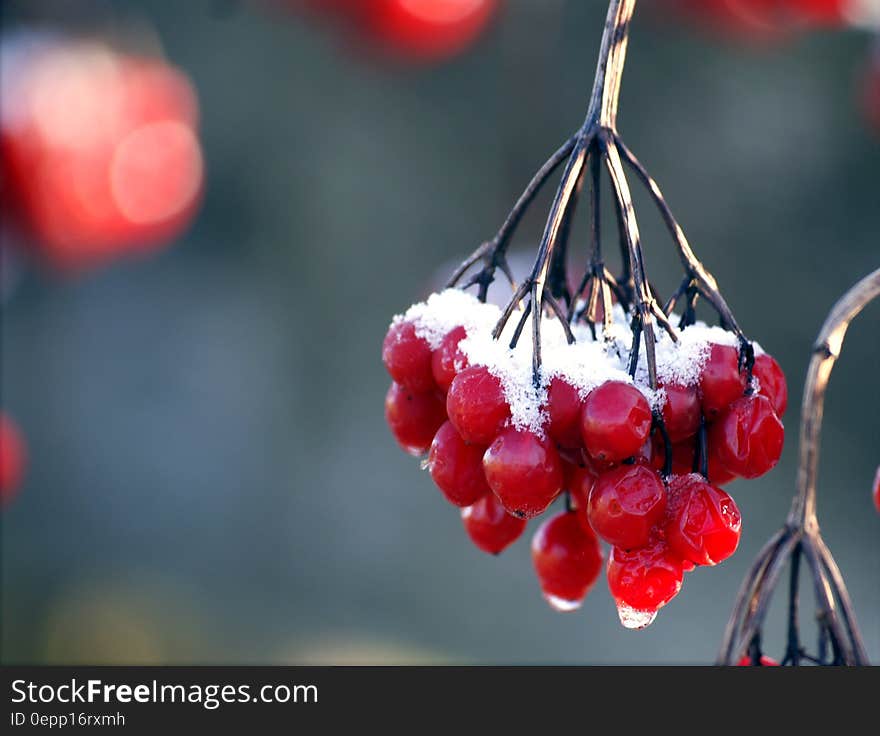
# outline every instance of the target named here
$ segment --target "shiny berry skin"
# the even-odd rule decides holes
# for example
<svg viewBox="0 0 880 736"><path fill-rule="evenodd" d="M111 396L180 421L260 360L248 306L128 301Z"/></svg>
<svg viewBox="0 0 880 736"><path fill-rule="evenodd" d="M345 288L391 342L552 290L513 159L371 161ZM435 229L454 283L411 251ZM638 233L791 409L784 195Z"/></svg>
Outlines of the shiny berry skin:
<svg viewBox="0 0 880 736"><path fill-rule="evenodd" d="M705 416L710 421L718 417L733 402L742 396L746 387L746 378L744 373L739 370L739 355L737 349L732 346L713 344L701 374L699 387L702 408Z"/></svg>
<svg viewBox="0 0 880 736"><path fill-rule="evenodd" d="M664 528L666 540L671 551L681 558L700 565L715 565L731 556L738 546L741 529L741 515L733 499L722 490L708 483L698 473L670 478L668 486L669 499L667 513L668 520Z"/></svg>
<svg viewBox="0 0 880 736"><path fill-rule="evenodd" d="M707 443L708 449L708 462L707 473L709 482L717 486L721 486L736 480L739 476L726 468L720 458L717 445L711 441Z"/></svg>
<svg viewBox="0 0 880 736"><path fill-rule="evenodd" d="M701 416L701 409L699 395L696 386L684 386L676 384L661 385L666 395L662 410L662 414L665 428L670 439L673 444L681 442L695 435L699 429Z"/></svg>
<svg viewBox="0 0 880 736"><path fill-rule="evenodd" d="M602 566L602 553L598 540L593 532L584 528L573 511L563 511L542 523L532 539L531 549L533 564L544 596L553 608L560 611L573 611L579 607L598 577Z"/></svg>
<svg viewBox="0 0 880 736"><path fill-rule="evenodd" d="M436 61L452 57L463 51L474 42L483 31L495 12L497 0L373 0L369 3L363 3L364 8L360 15L363 31L386 50L397 56L416 61Z"/></svg>
<svg viewBox="0 0 880 736"><path fill-rule="evenodd" d="M466 442L485 446L489 445L502 429L510 417L510 409L505 397L500 379L493 375L483 366L473 366L462 371L456 376L451 385L447 396L446 409L449 419Z"/></svg>
<svg viewBox="0 0 880 736"><path fill-rule="evenodd" d="M626 549L642 547L648 543L651 530L663 517L666 504L666 490L657 472L641 462L631 465L623 465L600 475L589 495L587 514L591 525L597 534L608 543Z"/></svg>
<svg viewBox="0 0 880 736"><path fill-rule="evenodd" d="M788 405L788 392L786 378L781 368L776 360L768 354L763 354L756 357L753 369L753 376L758 381L759 393L767 397L770 401L778 417L782 417Z"/></svg>
<svg viewBox="0 0 880 736"><path fill-rule="evenodd" d="M780 666L779 662L769 656L761 655L758 663L753 665L752 659L749 654L746 654L738 661L737 666Z"/></svg>
<svg viewBox="0 0 880 736"><path fill-rule="evenodd" d="M873 490L873 500L875 508L879 514L880 512L880 466L878 466L875 476Z"/></svg>
<svg viewBox="0 0 880 736"><path fill-rule="evenodd" d="M421 455L427 452L437 431L446 419L443 397L437 392L415 393L396 383L392 383L386 395L385 404L385 414L386 420L393 434L404 450L413 455Z"/></svg>
<svg viewBox="0 0 880 736"><path fill-rule="evenodd" d="M753 479L765 474L777 464L782 451L784 440L784 429L769 400L760 394L739 398L729 409L709 430L709 442L721 465L729 471L745 478Z"/></svg>
<svg viewBox="0 0 880 736"><path fill-rule="evenodd" d="M466 337L465 327L459 326L449 332L432 355L432 375L438 387L447 393L451 384L458 372L468 367L468 359L458 347L460 341Z"/></svg>
<svg viewBox="0 0 880 736"><path fill-rule="evenodd" d="M548 388L547 411L549 418L547 433L560 447L569 448L576 448L582 445L580 422L582 403L578 390L565 380L559 377L553 377L550 382Z"/></svg>
<svg viewBox="0 0 880 736"><path fill-rule="evenodd" d="M658 540L650 546L627 551L614 546L609 557L606 572L610 593L617 603L638 611L654 612L667 603L679 592L683 578L682 562L668 548L664 542Z"/></svg>
<svg viewBox="0 0 880 736"><path fill-rule="evenodd" d="M472 505L483 496L491 492L484 475L482 461L484 447L466 444L450 422L446 421L437 432L430 447L427 464L431 477L449 502L460 507Z"/></svg>
<svg viewBox="0 0 880 736"><path fill-rule="evenodd" d="M615 463L637 454L649 437L652 419L651 409L642 393L632 385L617 381L609 381L591 391L585 400L581 415L581 431L584 445L591 457L601 462Z"/></svg>
<svg viewBox="0 0 880 736"><path fill-rule="evenodd" d="M24 439L20 431L12 419L4 413L0 412L0 505L4 506L12 501L20 488L27 465L27 451Z"/></svg>
<svg viewBox="0 0 880 736"><path fill-rule="evenodd" d="M432 351L428 342L416 334L416 327L412 322L396 321L389 329L383 342L382 359L386 369L394 381L414 392L425 392L436 388L432 370Z"/></svg>
<svg viewBox="0 0 880 736"><path fill-rule="evenodd" d="M68 272L96 266L120 256L155 251L181 233L194 217L203 188L203 159L198 136L198 103L189 79L162 60L124 54L96 41L80 41L34 34L17 47L14 43L2 49L4 71L0 131L3 158L18 221L35 249L52 265Z"/></svg>
<svg viewBox="0 0 880 736"><path fill-rule="evenodd" d="M464 527L468 535L477 547L487 553L497 555L518 539L525 530L527 522L508 513L494 494L489 493L474 504L461 510L461 516Z"/></svg>
<svg viewBox="0 0 880 736"><path fill-rule="evenodd" d="M562 465L558 452L549 440L540 438L533 433L513 428L509 428L502 431L487 449L483 459L484 472L490 487L498 497L505 508L511 513L522 518L531 518L543 512L561 491L564 479Z"/></svg>

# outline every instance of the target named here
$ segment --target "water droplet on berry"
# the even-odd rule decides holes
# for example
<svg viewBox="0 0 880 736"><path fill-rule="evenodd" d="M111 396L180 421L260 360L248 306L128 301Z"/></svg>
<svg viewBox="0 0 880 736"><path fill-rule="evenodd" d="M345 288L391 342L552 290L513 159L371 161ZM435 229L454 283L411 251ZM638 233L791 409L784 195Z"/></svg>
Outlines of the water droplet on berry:
<svg viewBox="0 0 880 736"><path fill-rule="evenodd" d="M569 612L574 611L580 608L584 600L570 600L549 594L544 594L544 598L552 608L558 612Z"/></svg>
<svg viewBox="0 0 880 736"><path fill-rule="evenodd" d="M636 610L624 604L618 604L617 608L620 621L623 626L628 629L643 629L652 624L657 615L657 611L642 611Z"/></svg>

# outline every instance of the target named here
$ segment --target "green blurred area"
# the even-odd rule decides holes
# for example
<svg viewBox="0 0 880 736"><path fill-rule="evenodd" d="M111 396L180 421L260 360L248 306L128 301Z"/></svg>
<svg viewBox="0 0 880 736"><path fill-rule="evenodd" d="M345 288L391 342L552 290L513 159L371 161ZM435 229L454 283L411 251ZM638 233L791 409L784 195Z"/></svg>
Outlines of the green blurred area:
<svg viewBox="0 0 880 736"><path fill-rule="evenodd" d="M23 21L153 23L169 59L190 74L199 93L208 180L198 223L178 244L151 260L125 263L72 280L29 271L3 309L2 401L28 437L32 467L18 501L2 515L2 660L40 663L710 663L741 579L758 548L782 522L793 494L801 387L813 339L836 297L880 262L880 141L862 126L855 99L871 39L855 32L813 34L765 49L722 43L646 13L635 20L618 119L625 140L657 178L699 256L716 276L743 329L783 364L791 393L784 460L766 478L730 486L745 519L741 547L731 561L687 576L682 592L644 633L623 630L602 579L578 613L557 615L542 601L531 568L527 536L499 559L482 555L467 542L458 518L414 460L400 453L384 424L381 406L388 380L378 356L390 317L424 295L452 264L493 233L533 172L582 120L606 6L600 2L510 0L489 34L470 53L440 66L408 67L376 62L341 45L328 30L296 16L239 3L147 1L87 4L3 2L6 30ZM847 578L871 659L880 661L880 518L873 512L869 489L880 455L877 439L880 306L872 305L853 325L828 394L818 498L823 533ZM679 263L660 220L641 191L636 198L648 271L664 295L679 281ZM540 236L550 192L532 209L515 242L527 251ZM778 610L764 642L774 657L785 647ZM587 247L583 221L576 242Z"/></svg>

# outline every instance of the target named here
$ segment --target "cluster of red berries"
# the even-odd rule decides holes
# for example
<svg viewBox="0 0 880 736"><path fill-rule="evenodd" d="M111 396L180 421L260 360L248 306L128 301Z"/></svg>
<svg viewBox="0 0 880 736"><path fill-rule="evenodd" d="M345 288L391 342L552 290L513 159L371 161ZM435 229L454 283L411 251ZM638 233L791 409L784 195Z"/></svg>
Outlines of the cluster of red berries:
<svg viewBox="0 0 880 736"><path fill-rule="evenodd" d="M566 508L545 522L532 539L533 562L544 596L557 610L577 609L597 578L603 564L599 538L613 546L605 572L625 626L642 627L680 590L683 574L698 565L715 565L733 554L739 541L741 518L733 499L718 486L737 478L756 478L771 469L780 457L785 433L779 418L787 406L787 388L781 368L769 354L759 354L750 372L734 345L711 344L696 385L664 385L662 409L653 412L644 392L624 380L604 381L585 394L562 377L553 377L542 390L542 425L539 431L515 425L503 382L484 365L472 365L460 344L469 334L462 325L450 330L434 348L413 322L398 318L392 325L383 343L383 362L393 381L385 401L386 420L402 448L415 455L427 453L426 468L448 501L461 508L465 531L480 549L496 555L522 535L528 519L541 515L561 493L567 492Z"/></svg>
<svg viewBox="0 0 880 736"><path fill-rule="evenodd" d="M343 30L349 32L359 44L365 44L376 52L400 59L418 62L438 61L450 58L464 51L482 34L497 11L500 0L369 0L284 0L290 5L302 7L332 21Z"/></svg>
<svg viewBox="0 0 880 736"><path fill-rule="evenodd" d="M27 465L27 450L23 435L14 421L4 412L0 411L0 508L7 506L17 493L21 485Z"/></svg>
<svg viewBox="0 0 880 736"><path fill-rule="evenodd" d="M203 187L203 160L197 131L198 107L194 90L185 76L162 60L126 54L97 41L84 41L55 36L22 33L4 40L2 51L2 114L0 118L0 188L4 220L32 247L53 265L68 270L93 266L125 254L154 250L168 242L192 221Z"/></svg>

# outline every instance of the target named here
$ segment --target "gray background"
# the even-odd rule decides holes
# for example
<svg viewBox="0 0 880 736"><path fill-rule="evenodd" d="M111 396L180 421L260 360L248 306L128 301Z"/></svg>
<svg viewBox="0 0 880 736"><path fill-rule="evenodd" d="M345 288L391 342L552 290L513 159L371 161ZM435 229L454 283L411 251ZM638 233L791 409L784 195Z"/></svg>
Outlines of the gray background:
<svg viewBox="0 0 880 736"><path fill-rule="evenodd" d="M205 202L193 228L172 248L149 260L129 261L72 280L29 270L3 308L2 401L29 437L32 464L21 497L2 517L2 657L5 662L331 663L366 662L571 663L711 663L740 579L758 547L782 523L793 490L799 400L811 342L836 296L880 262L879 142L862 126L854 102L870 39L863 32L819 33L768 48L725 43L645 13L637 14L623 89L619 124L627 141L658 178L698 253L717 276L744 329L778 357L789 376L791 395L784 459L766 478L730 486L745 516L741 550L719 568L696 571L650 629L635 634L620 627L603 578L578 614L556 615L541 600L530 566L527 537L497 560L476 551L418 463L399 452L382 420L386 377L378 356L389 317L423 295L440 272L494 231L534 169L580 123L592 77L605 3L511 1L478 47L450 63L424 68L392 66L346 51L330 33L299 18L230 3L144 1L92 4L96 19L109 11L117 28L133 21L154 23L168 57L192 76L200 97L208 178ZM877 462L880 307L874 305L855 323L829 390L821 469L820 510L824 533L849 582L871 658L880 660L880 523L868 493ZM662 292L676 284L678 263L657 216L638 196L647 267ZM27 17L88 23L86 3L33 3L3 2L6 26ZM547 209L546 196L523 225L517 245L533 247ZM771 655L781 655L782 627L776 608L767 641Z"/></svg>

